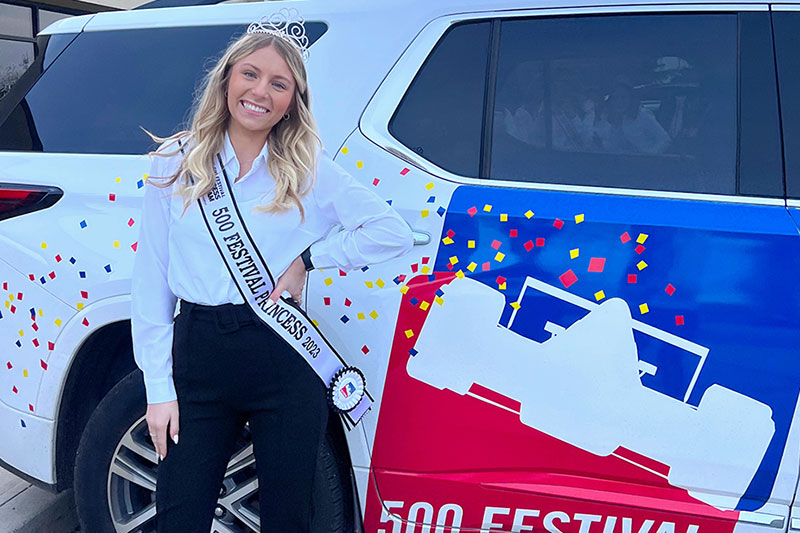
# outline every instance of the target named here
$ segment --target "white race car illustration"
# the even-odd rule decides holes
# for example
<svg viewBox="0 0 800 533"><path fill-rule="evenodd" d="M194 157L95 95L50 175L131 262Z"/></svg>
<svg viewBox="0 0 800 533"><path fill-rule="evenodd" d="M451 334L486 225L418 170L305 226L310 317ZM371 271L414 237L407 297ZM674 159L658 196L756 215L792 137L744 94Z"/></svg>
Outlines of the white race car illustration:
<svg viewBox="0 0 800 533"><path fill-rule="evenodd" d="M668 483L686 489L692 496L720 509L734 509L759 467L774 432L771 407L715 383L705 391L697 407L686 403L709 349L633 319L627 302L616 297L598 304L528 277L517 302L524 306L527 291L540 291L588 310L588 315L566 327L548 322L545 328L552 336L540 344L498 324L506 301L503 294L468 277L444 285L444 305L433 305L415 346L418 353L407 361L408 375L431 386L466 395L474 383L520 402L519 416L522 423L591 453L608 457L620 446L669 466ZM656 367L639 359L634 330L696 354L699 362L683 402L642 385L641 375L656 372Z"/></svg>

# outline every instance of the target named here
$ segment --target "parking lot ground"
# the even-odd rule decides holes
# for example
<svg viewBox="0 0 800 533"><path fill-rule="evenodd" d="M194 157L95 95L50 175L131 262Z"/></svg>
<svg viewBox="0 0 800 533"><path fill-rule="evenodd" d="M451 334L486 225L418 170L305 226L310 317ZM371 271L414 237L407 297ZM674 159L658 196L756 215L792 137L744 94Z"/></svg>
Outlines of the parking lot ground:
<svg viewBox="0 0 800 533"><path fill-rule="evenodd" d="M0 533L67 533L75 530L78 526L77 516L75 512L73 494L71 490L55 494L34 486L5 470L0 469Z"/></svg>

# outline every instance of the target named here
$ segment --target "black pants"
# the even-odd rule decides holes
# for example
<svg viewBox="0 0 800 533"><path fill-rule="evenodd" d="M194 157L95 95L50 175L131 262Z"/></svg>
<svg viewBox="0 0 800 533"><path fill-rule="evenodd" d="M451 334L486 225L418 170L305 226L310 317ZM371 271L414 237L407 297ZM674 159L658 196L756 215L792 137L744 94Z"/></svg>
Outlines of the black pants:
<svg viewBox="0 0 800 533"><path fill-rule="evenodd" d="M158 468L156 498L158 533L209 533L228 462L245 422L249 421L258 473L261 531L288 533L309 531L312 514L312 486L318 450L327 424L328 411L323 383L304 359L274 332L262 323L246 305L203 306L181 301L181 313L175 319L173 346L173 375L179 404L179 445L168 440L167 455Z"/></svg>

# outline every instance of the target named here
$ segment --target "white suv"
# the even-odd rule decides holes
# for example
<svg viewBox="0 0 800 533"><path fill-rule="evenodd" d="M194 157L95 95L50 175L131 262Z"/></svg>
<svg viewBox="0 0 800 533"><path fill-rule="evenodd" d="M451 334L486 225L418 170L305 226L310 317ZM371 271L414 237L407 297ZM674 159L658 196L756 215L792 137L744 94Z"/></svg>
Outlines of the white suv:
<svg viewBox="0 0 800 533"><path fill-rule="evenodd" d="M156 459L144 422L145 390L132 356L130 329L130 274L137 243L139 208L152 145L140 128L168 135L187 117L195 85L217 54L252 21L288 5L300 9L312 43L308 65L313 105L324 143L338 163L390 202L414 229L416 246L407 257L352 272L327 270L310 274L305 307L340 353L363 370L376 405L355 430L344 430L334 417L320 457L315 501L317 530L382 532L545 531L552 533L686 533L800 530L795 498L800 466L800 295L795 278L800 267L800 3L582 3L497 0L385 1L311 0L137 10L76 17L51 25L40 37L37 61L0 105L0 426L2 466L56 491L73 487L84 531L154 532ZM259 531L257 483L251 440L244 431L221 488L214 531Z"/></svg>

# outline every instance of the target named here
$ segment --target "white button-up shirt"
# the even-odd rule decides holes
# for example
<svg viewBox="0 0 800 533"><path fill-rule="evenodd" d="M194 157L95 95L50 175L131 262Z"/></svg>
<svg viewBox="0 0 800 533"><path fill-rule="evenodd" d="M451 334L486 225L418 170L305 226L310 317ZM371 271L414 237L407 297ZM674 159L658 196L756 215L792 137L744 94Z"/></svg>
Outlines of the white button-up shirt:
<svg viewBox="0 0 800 533"><path fill-rule="evenodd" d="M333 267L348 270L387 260L408 252L413 245L413 234L406 222L379 196L355 180L323 150L318 158L316 181L311 190L302 200L306 219L302 223L297 207L279 215L253 212L255 206L268 204L274 196L274 181L267 167L267 143L253 162L251 169L238 181L234 182L241 169L227 133L221 156L243 220L276 281L305 248L311 245L312 263L318 268ZM148 403L158 403L177 399L172 376L172 358L173 318L178 298L203 305L240 304L244 301L214 243L196 202L189 207L182 218L183 196L172 195L174 187L158 188L148 182L145 188L139 240L133 268L131 321L135 362L143 372ZM183 155L179 153L170 157L152 157L151 177L172 176L177 170ZM178 148L173 144L168 151Z"/></svg>

